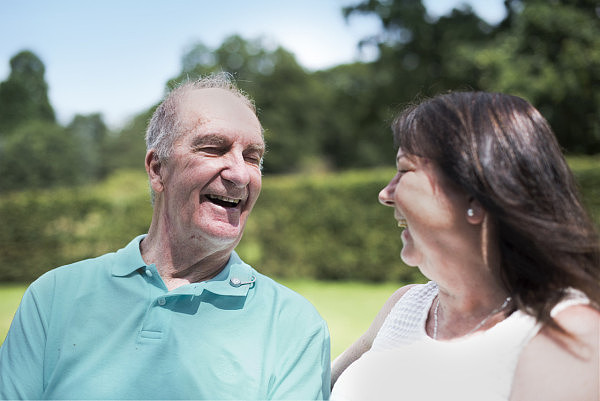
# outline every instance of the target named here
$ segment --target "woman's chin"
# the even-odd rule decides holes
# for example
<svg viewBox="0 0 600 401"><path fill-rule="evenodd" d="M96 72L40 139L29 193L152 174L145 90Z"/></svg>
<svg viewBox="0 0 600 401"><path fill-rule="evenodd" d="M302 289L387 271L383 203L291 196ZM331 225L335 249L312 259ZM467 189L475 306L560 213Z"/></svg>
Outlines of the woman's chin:
<svg viewBox="0 0 600 401"><path fill-rule="evenodd" d="M411 267L416 267L419 265L418 264L415 258L408 249L407 251L405 246L401 252L400 257L404 264Z"/></svg>

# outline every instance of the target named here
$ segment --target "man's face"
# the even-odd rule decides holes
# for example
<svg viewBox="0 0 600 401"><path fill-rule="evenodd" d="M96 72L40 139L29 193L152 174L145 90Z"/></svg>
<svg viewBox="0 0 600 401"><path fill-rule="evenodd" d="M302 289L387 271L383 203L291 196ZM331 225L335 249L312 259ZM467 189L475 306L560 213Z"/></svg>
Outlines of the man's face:
<svg viewBox="0 0 600 401"><path fill-rule="evenodd" d="M241 238L246 221L258 197L261 187L261 175L260 164L265 148L260 124L255 114L236 96L222 89L200 89L187 93L179 106L178 113L186 132L174 143L171 155L160 167L162 183L157 192L162 192L160 206L163 220L171 240L186 242L191 239L204 243L208 241L218 246L235 247Z"/></svg>

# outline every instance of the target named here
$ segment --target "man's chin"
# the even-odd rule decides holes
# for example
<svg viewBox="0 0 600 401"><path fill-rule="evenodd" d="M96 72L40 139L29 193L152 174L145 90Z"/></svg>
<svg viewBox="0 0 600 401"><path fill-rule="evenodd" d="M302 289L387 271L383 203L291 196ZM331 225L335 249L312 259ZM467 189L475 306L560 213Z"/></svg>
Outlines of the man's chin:
<svg viewBox="0 0 600 401"><path fill-rule="evenodd" d="M205 237L209 237L215 241L222 242L228 242L237 243L241 239L243 232L243 226L238 224L239 225L234 225L227 223L222 222L218 222L209 225L202 230Z"/></svg>

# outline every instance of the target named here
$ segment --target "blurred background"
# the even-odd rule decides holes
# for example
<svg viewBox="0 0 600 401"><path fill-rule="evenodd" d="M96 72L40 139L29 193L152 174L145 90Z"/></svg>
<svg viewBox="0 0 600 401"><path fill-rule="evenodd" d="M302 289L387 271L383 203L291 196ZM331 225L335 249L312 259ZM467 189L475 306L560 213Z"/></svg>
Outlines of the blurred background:
<svg viewBox="0 0 600 401"><path fill-rule="evenodd" d="M389 126L395 114L412 101L450 90L500 91L521 96L533 103L551 123L580 184L585 201L596 222L600 221L600 3L596 0L313 0L289 2L270 0L240 1L84 1L2 0L0 8L0 283L15 283L0 288L0 296L11 297L0 324L8 325L24 286L53 267L118 249L149 227L151 211L143 162L145 126L155 106L174 84L215 71L228 70L257 103L268 147L264 168L263 191L238 250L242 257L261 271L282 280L311 299L328 319L334 336L361 331L391 292L402 283L426 280L416 269L403 265L399 258L401 240L391 210L377 205L377 194L394 173L394 154ZM366 321L355 325L339 320L352 314L366 314ZM359 301L357 283L362 283L366 302ZM348 311L338 300L353 298ZM335 292L346 282L351 289L342 294ZM367 312L357 312L357 305L371 305ZM339 349L348 339L333 344Z"/></svg>

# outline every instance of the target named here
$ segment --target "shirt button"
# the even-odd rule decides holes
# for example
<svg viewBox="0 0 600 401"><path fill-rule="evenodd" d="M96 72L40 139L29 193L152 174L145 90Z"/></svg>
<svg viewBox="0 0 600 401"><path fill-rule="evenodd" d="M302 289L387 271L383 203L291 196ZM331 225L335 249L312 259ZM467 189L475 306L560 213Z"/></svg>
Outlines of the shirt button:
<svg viewBox="0 0 600 401"><path fill-rule="evenodd" d="M242 283L240 279L236 277L234 277L230 279L230 283L233 287L237 287L241 286Z"/></svg>
<svg viewBox="0 0 600 401"><path fill-rule="evenodd" d="M158 303L160 306L164 306L166 303L166 299L163 297L162 297L158 299Z"/></svg>
<svg viewBox="0 0 600 401"><path fill-rule="evenodd" d="M152 271L150 269L146 269L145 272L145 273L150 279L153 276Z"/></svg>

